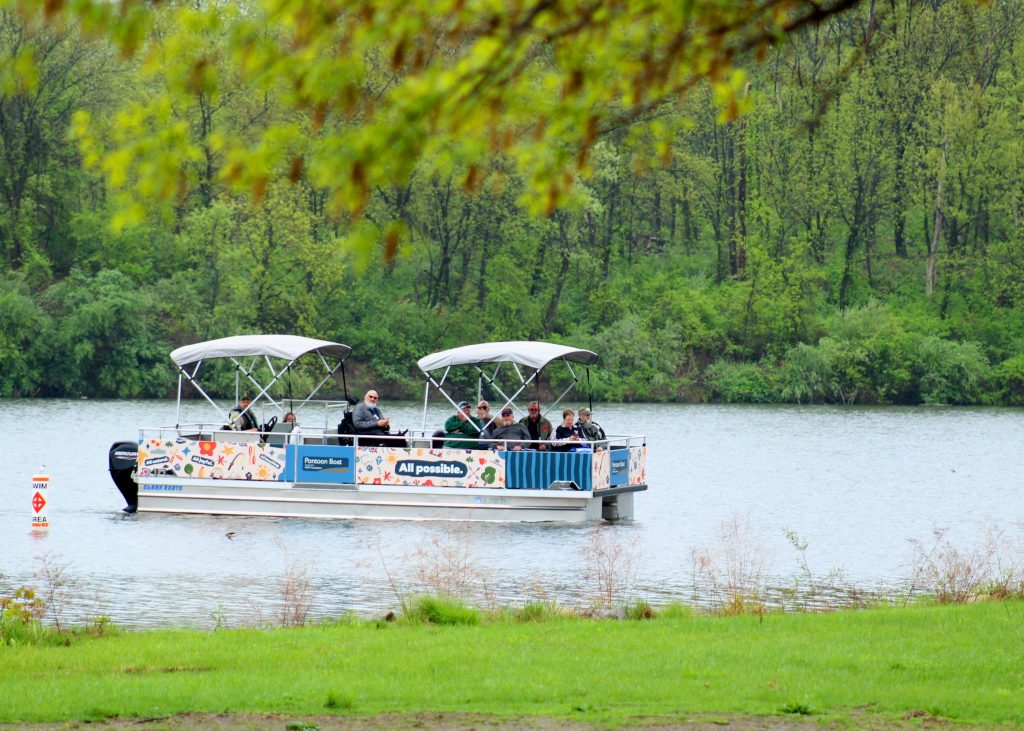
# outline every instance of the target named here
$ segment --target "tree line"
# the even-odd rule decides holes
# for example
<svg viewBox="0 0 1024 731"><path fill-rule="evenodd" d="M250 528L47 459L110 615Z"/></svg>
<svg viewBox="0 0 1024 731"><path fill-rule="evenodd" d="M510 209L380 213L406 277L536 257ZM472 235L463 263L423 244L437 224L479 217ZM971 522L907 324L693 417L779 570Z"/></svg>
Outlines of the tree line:
<svg viewBox="0 0 1024 731"><path fill-rule="evenodd" d="M229 143L295 118L282 90L233 82L226 61L214 91L199 78L184 81L191 93L162 97L158 57L123 57L111 40L2 9L0 87L0 396L165 396L176 386L167 353L183 343L241 333L289 332L345 342L355 348L348 379L396 398L420 392L414 361L428 352L484 340L549 339L592 349L602 356L589 387L596 397L614 400L875 403L1024 404L1024 291L1022 130L1024 118L1024 2L894 1L864 3L739 55L728 100L714 83L702 82L621 126L600 130L584 156L556 208L530 215L539 174L498 149L480 166L439 145L414 164L403 181L368 189L358 217L338 204L336 191L295 169L297 158L255 148L275 175L240 190L230 182L238 154ZM119 175L172 188L171 207L135 210L111 190ZM227 31L203 33L202 43L215 49L230 42ZM123 102L148 95L156 100L144 116ZM169 6L157 14L156 27L181 20ZM294 146L316 132L296 121ZM386 67L364 85L387 84ZM338 114L323 125L358 125ZM156 174L184 166L185 178Z"/></svg>

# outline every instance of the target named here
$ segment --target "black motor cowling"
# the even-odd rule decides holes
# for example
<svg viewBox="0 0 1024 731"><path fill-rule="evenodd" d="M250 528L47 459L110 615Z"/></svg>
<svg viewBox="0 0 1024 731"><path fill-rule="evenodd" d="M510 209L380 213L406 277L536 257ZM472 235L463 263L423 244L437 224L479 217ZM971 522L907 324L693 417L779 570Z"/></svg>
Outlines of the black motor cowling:
<svg viewBox="0 0 1024 731"><path fill-rule="evenodd" d="M138 486L132 476L136 469L138 456L138 444L133 441L115 442L109 450L109 469L112 479L128 505L123 510L128 513L136 513L138 506Z"/></svg>

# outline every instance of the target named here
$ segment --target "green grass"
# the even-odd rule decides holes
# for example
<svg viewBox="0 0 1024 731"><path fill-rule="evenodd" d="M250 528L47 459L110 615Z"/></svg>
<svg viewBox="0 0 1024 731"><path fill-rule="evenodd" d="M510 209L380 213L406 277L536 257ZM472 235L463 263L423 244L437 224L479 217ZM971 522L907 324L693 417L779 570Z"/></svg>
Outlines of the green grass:
<svg viewBox="0 0 1024 731"><path fill-rule="evenodd" d="M880 720L896 720L916 712L977 725L1024 724L1024 602L996 602L965 606L882 609L824 614L769 614L762 617L671 616L636 622L594 621L555 616L536 622L483 621L476 625L338 623L301 629L217 631L157 631L78 639L69 646L0 646L0 722L91 720L113 717L157 717L185 712L243 712L297 715L437 711L558 716L603 723L620 723L641 715L684 719L689 714L809 715L830 718L876 713Z"/></svg>

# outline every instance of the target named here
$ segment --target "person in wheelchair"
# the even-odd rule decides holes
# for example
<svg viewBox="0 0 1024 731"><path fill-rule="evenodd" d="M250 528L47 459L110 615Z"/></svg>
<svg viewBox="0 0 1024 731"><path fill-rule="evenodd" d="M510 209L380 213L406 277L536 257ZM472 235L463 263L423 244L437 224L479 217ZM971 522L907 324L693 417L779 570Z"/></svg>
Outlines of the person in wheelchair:
<svg viewBox="0 0 1024 731"><path fill-rule="evenodd" d="M371 390L366 393L363 401L356 406L352 414L352 419L359 446L376 446L381 447L396 446L405 446L403 440L387 439L372 439L376 436L388 437L391 433L390 419L383 415L378 405L379 396L375 390Z"/></svg>

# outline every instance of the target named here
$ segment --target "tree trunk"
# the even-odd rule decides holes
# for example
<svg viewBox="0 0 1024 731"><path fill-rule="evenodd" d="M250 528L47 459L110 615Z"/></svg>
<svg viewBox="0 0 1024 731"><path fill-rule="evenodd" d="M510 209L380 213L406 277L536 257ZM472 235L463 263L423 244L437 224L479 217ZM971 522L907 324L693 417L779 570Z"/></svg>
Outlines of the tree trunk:
<svg viewBox="0 0 1024 731"><path fill-rule="evenodd" d="M936 195L934 222L927 260L925 284L926 296L932 297L936 282L936 263L938 247L941 236L943 217L942 209L943 205L943 193L947 145L944 142L942 156L942 168L939 172Z"/></svg>
<svg viewBox="0 0 1024 731"><path fill-rule="evenodd" d="M746 226L746 183L747 163L745 125L745 117L740 117L738 125L738 174L736 212L737 220L737 229L735 234L736 262L736 268L732 275L741 277L746 267L745 241L747 233ZM748 82L744 90L744 97L749 93L750 85Z"/></svg>
<svg viewBox="0 0 1024 731"><path fill-rule="evenodd" d="M554 323L561 294L566 277L568 273L571 247L565 225L564 219L559 217L559 237L561 245L560 250L561 257L559 271L555 279L551 298L545 316L543 327L545 333L550 332Z"/></svg>

